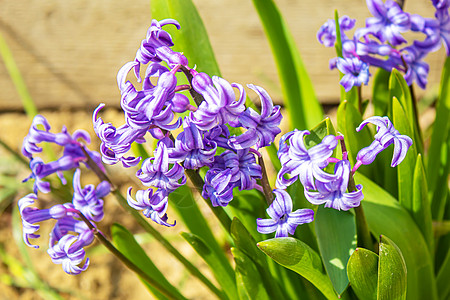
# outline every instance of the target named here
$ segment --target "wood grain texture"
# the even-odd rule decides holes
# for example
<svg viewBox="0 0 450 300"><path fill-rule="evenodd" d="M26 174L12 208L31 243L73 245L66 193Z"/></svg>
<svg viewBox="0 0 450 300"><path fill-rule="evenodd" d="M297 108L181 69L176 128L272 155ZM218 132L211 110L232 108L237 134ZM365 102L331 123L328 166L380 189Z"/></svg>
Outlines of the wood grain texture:
<svg viewBox="0 0 450 300"><path fill-rule="evenodd" d="M12 51L32 96L39 108L93 108L101 101L111 105L119 105L120 96L116 83L116 73L124 63L133 59L151 21L149 1L87 0L0 0L0 30ZM224 78L231 82L254 83L267 89L277 104L282 102L277 72L260 21L250 1L234 0L194 0L205 23ZM338 10L341 16L345 14L358 19L357 26L362 26L364 19L370 15L363 0L278 0L277 2L291 29L319 98L324 103L337 103L339 96L338 73L328 70L328 60L334 56L334 50L320 45L316 40L316 33L319 27ZM0 63L0 111L19 110L22 106L2 61ZM430 64L430 87L438 85L444 54L442 50L427 57ZM406 1L406 11L432 17L434 11L430 1ZM369 95L370 88L365 88L365 95ZM416 90L419 96L423 95L422 90ZM250 93L250 97L256 97L255 93Z"/></svg>

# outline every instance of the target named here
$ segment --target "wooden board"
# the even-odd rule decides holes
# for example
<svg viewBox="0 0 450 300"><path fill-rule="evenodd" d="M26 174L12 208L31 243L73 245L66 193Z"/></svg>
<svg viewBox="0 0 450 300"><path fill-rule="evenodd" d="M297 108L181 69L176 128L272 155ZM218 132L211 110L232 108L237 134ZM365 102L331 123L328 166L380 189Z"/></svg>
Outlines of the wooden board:
<svg viewBox="0 0 450 300"><path fill-rule="evenodd" d="M149 0L124 1L114 0L20 0L2 0L0 8L0 31L8 43L34 100L40 108L93 108L101 101L111 105L118 105L120 97L116 84L116 73L124 63L133 59L151 21ZM249 83L260 85L267 89L277 103L282 102L277 73L270 50L258 17L250 0L194 0L205 23L224 77L230 82ZM332 1L328 0L305 1L281 0L277 2L291 29L316 89L319 99L325 103L337 103L339 95L338 76L336 71L328 71L328 60L334 56L334 50L320 45L316 40L316 31L327 19L333 17L334 9L338 9L341 15L345 14L358 19L357 26L362 26L364 19L370 15L363 0ZM21 109L20 101L3 63L0 63L0 111ZM428 59L430 66L430 87L438 83L445 52L432 53ZM431 17L434 10L430 1L406 1L406 11ZM365 88L365 95L369 95L370 88ZM418 90L419 96L424 94Z"/></svg>

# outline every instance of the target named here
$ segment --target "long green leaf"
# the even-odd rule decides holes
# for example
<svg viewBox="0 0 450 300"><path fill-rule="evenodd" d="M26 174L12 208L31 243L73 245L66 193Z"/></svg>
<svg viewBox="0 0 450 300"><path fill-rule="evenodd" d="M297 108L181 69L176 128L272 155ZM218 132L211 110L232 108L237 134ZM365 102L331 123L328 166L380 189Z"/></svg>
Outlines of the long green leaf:
<svg viewBox="0 0 450 300"><path fill-rule="evenodd" d="M450 277L450 251L447 251L447 253L444 261L439 271L436 279L437 283L438 292L440 299L447 299L450 292L450 283L449 285L448 280Z"/></svg>
<svg viewBox="0 0 450 300"><path fill-rule="evenodd" d="M415 162L417 155L417 153L414 147L410 147L402 163L398 165L398 199L400 203L403 207L407 209L410 214L413 215L413 208L412 210L413 202L412 194L413 184L413 177ZM403 107L394 95L392 100L393 118L393 125L400 133L412 137L412 129L410 125L408 117Z"/></svg>
<svg viewBox="0 0 450 300"><path fill-rule="evenodd" d="M428 172L427 171L427 176L429 191L432 196L432 214L434 219L442 220L442 216L445 206L446 193L442 191L443 186L445 187L449 172L450 159L448 159L449 146L450 116L450 57L447 57L443 70L441 80L439 96L436 106L436 118L433 127L427 164L427 170L433 170ZM439 192L435 191L439 189Z"/></svg>
<svg viewBox="0 0 450 300"><path fill-rule="evenodd" d="M238 289L239 295L239 299L271 299L268 294L266 290L260 275L253 261L244 253L238 249L234 248L231 248L231 251L236 263L236 278Z"/></svg>
<svg viewBox="0 0 450 300"><path fill-rule="evenodd" d="M388 114L390 104L389 89L389 80L391 73L381 68L379 68L376 72L373 82L373 94L372 92L373 97L372 101L374 108L374 116L387 116Z"/></svg>
<svg viewBox="0 0 450 300"><path fill-rule="evenodd" d="M379 254L378 279L377 300L387 300L406 299L407 283L407 271L404 259L400 250L394 242L385 236L381 236L380 239Z"/></svg>
<svg viewBox="0 0 450 300"><path fill-rule="evenodd" d="M357 248L350 257L347 267L347 272L351 287L359 299L370 300L377 300L378 265L378 255L371 251L363 248Z"/></svg>
<svg viewBox="0 0 450 300"><path fill-rule="evenodd" d="M126 228L119 224L116 223L112 225L111 230L114 243L118 249L121 252L144 272L150 277L157 281L166 289L177 295L180 298L185 298L181 294L166 278L154 264L141 247L136 241L131 233ZM165 296L147 282L141 278L140 279L154 295L159 299L167 299Z"/></svg>
<svg viewBox="0 0 450 300"><path fill-rule="evenodd" d="M433 245L434 242L432 224L432 219L430 207L430 203L428 197L428 193L426 177L422 160L422 156L419 154L417 157L416 163L414 171L413 187L413 191L412 195L413 199L412 205L413 217L417 225L421 231L431 254L435 251Z"/></svg>
<svg viewBox="0 0 450 300"><path fill-rule="evenodd" d="M234 218L232 222L231 229L231 235L235 244L235 249L239 250L249 257L254 263L262 279L264 285L267 292L272 298L282 295L283 292L278 285L273 279L270 273L271 273L264 254L259 251L256 245L256 241L245 227L238 218Z"/></svg>
<svg viewBox="0 0 450 300"><path fill-rule="evenodd" d="M390 99L392 101L394 97L397 98L405 112L410 127L412 131L412 135L410 136L414 141L413 145L418 153L423 153L423 144L421 136L420 131L418 120L415 110L415 103L412 102L416 100L414 100L411 95L410 88L407 84L403 76L397 69L393 69L391 75L389 83L389 87Z"/></svg>
<svg viewBox="0 0 450 300"><path fill-rule="evenodd" d="M320 206L315 213L315 226L320 252L325 268L336 291L339 295L343 293L347 287L349 282L347 275L346 266L351 254L356 249L356 231L355 218L350 212L340 211L333 209Z"/></svg>
<svg viewBox="0 0 450 300"><path fill-rule="evenodd" d="M184 232L180 234L195 250L205 261L210 267L216 279L219 284L223 289L229 299L237 299L237 294L235 276L234 272L230 274L227 269L225 269L215 254L207 244L199 237L191 233ZM225 295L222 299L226 299Z"/></svg>
<svg viewBox="0 0 450 300"><path fill-rule="evenodd" d="M186 185L180 187L169 195L172 207L176 210L178 214L182 219L184 224L189 230L189 231L198 236L205 241L214 252L217 258L222 264L223 268L227 270L229 274L234 273L229 261L225 255L220 245L217 241L208 224L201 212L194 198L193 191Z"/></svg>
<svg viewBox="0 0 450 300"><path fill-rule="evenodd" d="M284 100L289 116L291 126L298 129L310 128L319 122L323 117L323 113L315 94L312 85L297 48L286 24L280 12L272 0L253 0L253 3L259 15L271 48L277 67L281 85Z"/></svg>
<svg viewBox="0 0 450 300"><path fill-rule="evenodd" d="M307 245L299 240L292 238L276 238L263 241L257 244L261 250L279 264L299 274L312 283L328 299L338 299L331 282L325 272L319 255Z"/></svg>
<svg viewBox="0 0 450 300"><path fill-rule="evenodd" d="M367 178L360 174L356 173L355 178L356 182L363 185L363 191L365 198L362 203L370 230L376 235L385 235L390 237L402 251L408 271L408 284L407 299L437 299L436 284L434 277L432 261L425 241L420 231L407 211L391 195Z"/></svg>
<svg viewBox="0 0 450 300"><path fill-rule="evenodd" d="M173 49L183 53L192 65L198 65L197 71L209 74L210 76L215 75L220 76L220 71L213 52L204 24L191 0L151 0L151 12L152 18L160 20L168 18L176 19L181 24L181 29L171 28L168 26L164 28L171 34L174 40L174 45Z"/></svg>

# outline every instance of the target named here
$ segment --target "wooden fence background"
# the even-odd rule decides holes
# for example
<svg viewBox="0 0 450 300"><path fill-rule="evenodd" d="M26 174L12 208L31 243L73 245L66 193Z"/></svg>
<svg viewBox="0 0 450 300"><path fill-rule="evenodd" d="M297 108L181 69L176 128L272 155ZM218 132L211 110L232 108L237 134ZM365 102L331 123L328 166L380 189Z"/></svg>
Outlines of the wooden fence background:
<svg viewBox="0 0 450 300"><path fill-rule="evenodd" d="M123 64L133 59L151 21L149 0L124 1L120 0L0 0L0 31L11 49L15 59L33 98L40 108L69 108L76 109L96 106L100 101L111 105L118 105L120 97L116 84L116 73ZM250 0L194 0L206 26L224 78L231 82L252 83L265 87L277 103L282 101L277 74L272 55L256 12ZM357 26L362 26L365 18L370 16L364 0L276 0L289 25L313 82L319 99L326 104L338 102L339 92L337 72L328 70L328 59L334 56L334 49L326 48L316 41L316 31L327 19L333 17L334 9L338 9L339 13L358 19ZM21 102L2 61L0 59L0 112L21 110ZM438 84L442 63L445 55L442 49L437 53L431 54L427 60L430 64L430 86ZM432 17L434 10L429 0L406 0L405 11ZM424 95L418 90L418 95Z"/></svg>

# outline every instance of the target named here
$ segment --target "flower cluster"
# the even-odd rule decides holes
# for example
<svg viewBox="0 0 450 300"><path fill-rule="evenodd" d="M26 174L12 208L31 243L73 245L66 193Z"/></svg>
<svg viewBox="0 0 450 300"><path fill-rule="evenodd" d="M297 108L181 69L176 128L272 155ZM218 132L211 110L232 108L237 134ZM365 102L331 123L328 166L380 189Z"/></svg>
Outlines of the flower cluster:
<svg viewBox="0 0 450 300"><path fill-rule="evenodd" d="M167 25L181 26L174 20L169 19L160 21L153 20L145 38L142 42L133 61L127 63L118 71L117 80L121 95L121 106L124 112L125 124L117 128L110 123L105 123L98 115L104 104L100 105L93 114L94 130L102 142L100 150L103 162L107 164L122 163L124 167L138 166L142 157L126 156L133 142L144 143L148 132L158 142L152 157L144 160L136 175L148 189L137 191L134 199L130 187L127 199L130 206L138 210L142 210L145 216L162 225L171 226L175 224L168 222L167 210L169 194L186 182L187 170L204 169L205 173L202 196L211 200L213 206L225 206L233 199L233 189L247 190L256 188L262 190L256 180L261 178L261 167L257 164L255 155L259 155L258 149L270 145L281 131L278 127L282 118L279 106L274 106L272 100L265 90L255 85L247 85L258 94L261 101L261 112L245 107L246 93L242 85L235 83L231 84L222 78L199 72L189 67L187 58L181 53L172 50L173 43L172 37L162 28ZM133 70L140 87L127 79L127 75ZM177 76L184 74L190 84L179 84ZM147 65L145 73L142 79L140 72L143 65ZM177 129L182 131L177 135L173 134ZM188 90L192 97L185 96Z"/></svg>
<svg viewBox="0 0 450 300"><path fill-rule="evenodd" d="M346 211L352 208L359 206L364 197L362 191L362 185L349 186L349 182L355 172L360 166L372 163L377 155L391 144L394 144L394 152L391 166L394 167L403 161L409 148L412 144L412 139L399 133L387 117L371 117L361 123L356 131L360 131L366 124L371 123L377 125L377 132L371 145L360 150L357 155L357 161L352 169L346 152L342 152L342 160L332 157L333 153L339 142L344 143L344 138L341 134L337 136L331 135L325 136L320 143L309 148L306 147L304 139L311 132L295 130L284 135L280 140L278 156L282 165L277 177L275 194L276 198L267 210L267 212L271 219L257 219L258 232L266 234L276 231L276 237L285 237L294 232L296 227L301 224L312 222L314 214L313 210L303 209L292 212L292 200L285 190L290 185L298 179L304 187L304 195L309 202L315 205L326 204L323 206ZM334 173L327 172L326 168L330 163L334 163Z"/></svg>
<svg viewBox="0 0 450 300"><path fill-rule="evenodd" d="M107 181L102 182L96 187L92 184L82 187L80 182L81 172L79 168L80 163L86 163L87 159L84 150L98 166L102 170L99 153L86 149L77 139L82 139L89 142L90 138L87 132L79 130L72 135L68 134L65 126L60 133L51 133L49 124L44 117L37 115L34 119L28 135L25 137L22 148L22 153L30 159L31 175L25 180L35 179L34 187L34 193L29 194L18 201L18 204L23 226L23 239L28 246L38 248L38 246L31 244L30 239L40 237L36 232L40 229L38 223L51 219L55 219L56 223L50 234L48 253L54 263L62 265L64 271L69 274L78 274L86 269L89 264L89 259L85 257L84 247L90 245L93 241L94 235L93 230L80 218L80 214L90 221L90 226L95 226L91 222L99 222L103 217L103 202L102 198L110 192L110 185ZM40 209L32 206L38 199L38 192L47 193L51 191L50 182L42 180L55 172L65 185L66 182L61 171L68 171L76 168L73 178L73 198L71 203L58 204L46 209ZM33 155L42 152L42 148L37 145L42 142L53 143L63 147L63 154L58 160L44 164L42 159ZM45 130L39 130L40 125Z"/></svg>
<svg viewBox="0 0 450 300"><path fill-rule="evenodd" d="M346 16L339 19L342 47L342 57L331 59L330 68L338 68L344 75L340 82L347 92L354 86L360 86L369 82L369 66L379 67L390 71L394 68L404 72L404 77L409 86L415 81L422 89L426 88L429 65L422 60L427 54L438 50L442 43L446 50L447 56L450 55L450 28L449 1L431 1L435 8L435 18L425 18L419 15L413 15L403 11L399 4L393 0L366 0L368 8L373 16L366 20L366 26L356 30L353 37L348 37L344 32L353 28L355 21ZM327 47L333 47L336 42L336 26L334 20L328 20L318 31L317 36L320 42ZM407 40L401 35L409 31L417 32L425 35L424 41L416 40L406 47ZM397 46L402 47L397 50Z"/></svg>

